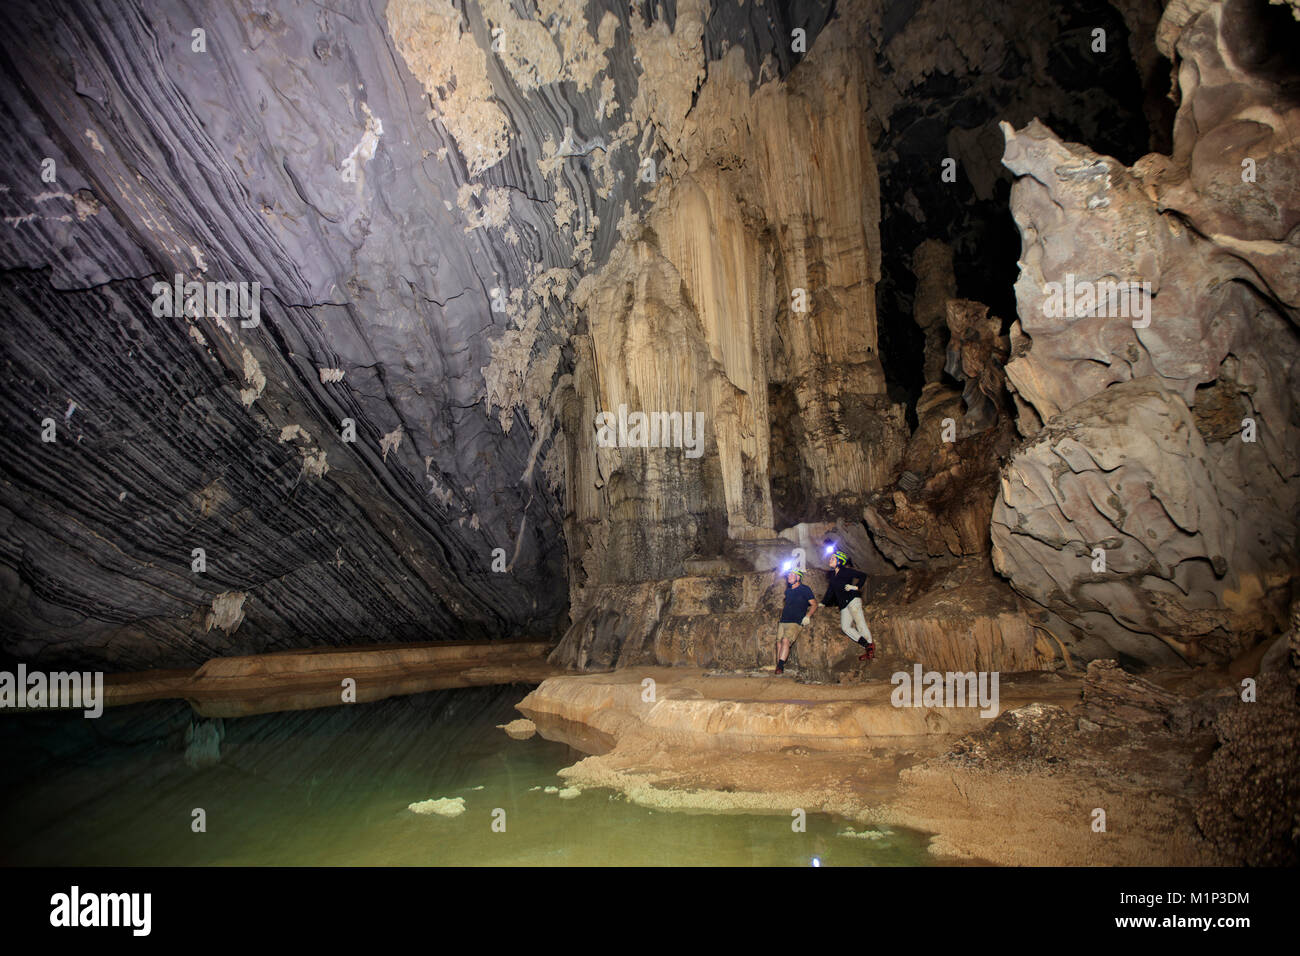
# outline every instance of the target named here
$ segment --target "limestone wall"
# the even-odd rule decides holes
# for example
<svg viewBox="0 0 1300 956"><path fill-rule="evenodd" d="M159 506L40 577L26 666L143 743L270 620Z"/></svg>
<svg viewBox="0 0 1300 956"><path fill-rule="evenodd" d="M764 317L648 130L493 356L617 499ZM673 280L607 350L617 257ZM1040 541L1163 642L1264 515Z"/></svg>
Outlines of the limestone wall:
<svg viewBox="0 0 1300 956"><path fill-rule="evenodd" d="M1151 661L1206 660L1235 656L1281 626L1300 566L1295 545L1300 494L1300 333L1300 277L1296 241L1300 217L1300 149L1294 134L1300 111L1281 85L1286 51L1274 47L1256 12L1230 11L1223 3L1171 4L1159 29L1160 50L1175 61L1181 98L1171 157L1151 153L1130 167L1061 139L1038 121L1007 134L1005 163L1017 176L1011 206L1025 240L1016 289L1019 307L1006 374L1021 411L1019 427L1029 438L1004 471L992 518L993 560L1018 591L1058 614L1104 653L1107 647ZM1120 314L1110 300L1087 303L1084 290L1120 280L1147 284L1145 303ZM1075 308L1064 314L1053 304L1052 283L1079 289Z"/></svg>
<svg viewBox="0 0 1300 956"><path fill-rule="evenodd" d="M865 80L847 38L829 30L787 80L757 83L740 47L708 65L708 77L661 170L648 213L619 224L623 237L603 269L582 281L573 296L586 331L575 337L575 373L563 399L566 499L574 621L583 616L602 586L664 579L683 572L685 559L721 553L728 541L772 540L775 528L853 506L891 478L906 439L902 408L889 403L878 357L874 291L879 272L879 190L866 127ZM704 454L693 459L677 448L599 448L594 416L624 406L634 410L703 412L705 425Z"/></svg>

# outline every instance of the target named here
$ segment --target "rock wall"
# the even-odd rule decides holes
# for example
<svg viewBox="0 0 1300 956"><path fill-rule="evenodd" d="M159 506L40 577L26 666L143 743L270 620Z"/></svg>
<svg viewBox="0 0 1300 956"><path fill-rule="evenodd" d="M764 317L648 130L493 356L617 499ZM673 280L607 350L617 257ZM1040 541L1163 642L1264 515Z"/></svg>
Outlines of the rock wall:
<svg viewBox="0 0 1300 956"><path fill-rule="evenodd" d="M940 381L946 362L946 317L948 301L957 297L957 284L953 269L953 250L949 244L929 238L917 246L912 255L911 269L916 281L913 303L913 318L925 335L923 377L926 384Z"/></svg>
<svg viewBox="0 0 1300 956"><path fill-rule="evenodd" d="M793 545L778 529L837 521L863 565L953 563L989 550L1019 591L1077 629L1062 643L1142 656L1228 654L1275 624L1294 573L1297 163L1286 52L1292 17L1239 3L1175 2L1157 26L1151 0L1068 8L926 0L896 10L874 0L844 4L830 30L823 5L679 1L649 8L555 0L522 7L497 0L344 0L332 10L275 2L249 12L218 4L99 7L25 0L0 11L5 61L22 81L5 88L0 248L5 431L0 437L0 656L133 667L189 665L213 656L320 644L550 634L615 602L623 585L654 591L676 576L763 570ZM1080 130L1133 125L1110 91L1071 86L1057 74L1077 61L1083 20L1098 10L1129 28L1149 113L1155 84L1148 39L1174 60L1182 99L1170 157L1148 156L1128 169L1033 126L1010 136L1006 163L1025 240L1017 326L1004 344L998 303L949 306L986 260L965 224L1001 204L992 116L1079 116ZM882 256L912 254L922 279L914 315L928 333L918 429L910 438L880 361ZM1041 286L1066 274L1151 280L1152 324L1046 317ZM700 414L699 450L602 446L596 415L620 410ZM244 325L219 308L159 315L156 281L258 283L259 321ZM1000 357L1011 349L1006 374L1026 442L999 487L990 469L1007 444ZM916 157L947 153L963 171L956 192L927 192L937 177ZM881 218L925 227L882 249ZM946 249L919 243L931 229L955 233ZM939 358L965 389L960 399L940 381ZM934 437L947 417L961 424L953 444ZM1097 546L1112 556L1106 578L1090 566ZM977 77L971 99L952 91Z"/></svg>
<svg viewBox="0 0 1300 956"><path fill-rule="evenodd" d="M479 200L457 203L470 175L450 130L459 126L431 122L426 90L406 65L405 3L344 3L335 10L273 2L251 9L225 4L7 4L0 16L6 62L21 82L5 83L0 298L4 432L0 439L0 654L48 662L81 660L115 668L194 665L214 655L322 644L550 633L565 610L564 593L543 585L563 575L559 514L528 467L533 437L487 416L482 368L491 360L494 317L487 292L498 275L506 287L521 286L537 250L488 244ZM155 283L256 283L257 317L220 305L159 302ZM515 204L512 222L520 232L551 215ZM498 489L478 483L486 460L505 478ZM513 574L490 572L495 547L506 550ZM447 3L422 4L456 23L462 16ZM461 100L481 94L462 67ZM478 170L486 156L469 149L468 166Z"/></svg>
<svg viewBox="0 0 1300 956"><path fill-rule="evenodd" d="M980 4L962 0L917 0L905 4L881 2L839 4L842 15L868 17L868 39L880 71L871 88L871 126L883 196L881 229L884 266L877 296L882 328L880 348L894 394L915 402L931 374L934 349L907 320L926 299L926 264L913 253L925 241L942 242L954 251L955 295L982 302L997 316L1013 317L1018 235L1006 211L1012 176L1000 162L1003 143L997 124L1002 119L1019 128L1037 116L1065 138L1086 143L1131 162L1147 150L1167 149L1171 115L1169 65L1154 47L1154 27L1161 14L1162 0L1038 0ZM935 314L942 329L943 301ZM1105 41L1098 49L1098 29Z"/></svg>
<svg viewBox="0 0 1300 956"><path fill-rule="evenodd" d="M884 374L875 352L874 286L879 274L878 189L866 128L863 67L846 38L830 30L785 81L758 82L739 47L711 62L695 103L660 168L652 206L639 218L629 215L619 226L624 236L603 269L582 281L574 295L584 327L574 339L575 371L562 399L566 457L565 482L575 621L594 599L587 589L680 575L687 559L720 554L733 542L774 540L775 529L849 507L890 478L904 442L903 411L884 396ZM600 447L595 415L619 410L701 413L705 433L698 458L678 448Z"/></svg>
<svg viewBox="0 0 1300 956"><path fill-rule="evenodd" d="M744 670L772 665L784 582L770 571L744 574L687 575L670 580L611 585L599 589L596 599L583 606L572 627L548 660L557 666L594 671L641 665L693 666ZM1067 661L1068 653L1027 615L1007 587L991 573L986 561L968 560L939 571L919 570L872 577L863 610L873 637L890 657L886 668L920 661L926 669L1018 672L1055 669ZM823 683L857 679L850 673L862 648L840 633L838 610L821 609L796 643L794 655L802 674ZM825 576L815 572L806 579L820 601L825 589Z"/></svg>
<svg viewBox="0 0 1300 956"><path fill-rule="evenodd" d="M1232 657L1283 623L1298 569L1296 538L1300 485L1300 340L1299 151L1294 135L1300 104L1284 84L1282 66L1297 26L1242 3L1171 4L1159 28L1160 49L1175 60L1181 96L1172 156L1148 155L1131 167L1060 139L1040 122L1006 133L1005 163L1017 176L1011 205L1024 240L1007 379L1020 409L1019 427L1029 438L1006 467L992 517L993 561L1019 592L1057 613L1103 653L1106 647L1152 662ZM1111 297L1119 281L1137 284L1138 295Z"/></svg>
<svg viewBox="0 0 1300 956"><path fill-rule="evenodd" d="M571 295L582 275L601 269L627 223L653 201L638 174L643 157L664 165L662 182L683 180L680 142L705 63L733 48L749 69L788 74L792 26L816 36L828 12L809 3L781 10L690 0L649 8L555 0L520 7L497 0L345 0L330 4L20 2L0 10L0 43L12 82L4 86L0 305L9 317L0 333L0 408L11 425L0 437L0 656L133 667L193 665L209 657L322 644L552 635L566 617L564 504L563 461L583 429L565 433L554 397L585 375ZM743 457L761 458L763 411L729 385L706 398L737 422L726 469L735 514L766 524L761 496L738 477ZM180 274L184 281L259 284L259 321L245 325L218 308L158 314L152 286ZM722 470L711 458L710 476L687 475L697 512L723 509ZM751 381L728 346L727 373ZM205 549L206 571L193 570L194 548Z"/></svg>

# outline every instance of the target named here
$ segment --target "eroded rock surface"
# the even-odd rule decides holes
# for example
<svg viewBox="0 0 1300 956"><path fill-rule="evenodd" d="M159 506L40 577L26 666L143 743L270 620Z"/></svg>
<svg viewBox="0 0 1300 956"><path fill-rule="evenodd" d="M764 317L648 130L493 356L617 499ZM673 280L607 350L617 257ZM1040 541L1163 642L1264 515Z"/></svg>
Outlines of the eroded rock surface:
<svg viewBox="0 0 1300 956"><path fill-rule="evenodd" d="M883 371L877 358L874 289L879 273L878 190L866 125L863 64L844 35L830 30L786 80L759 83L738 47L708 64L708 76L665 164L674 175L657 182L653 205L639 222L630 219L607 265L579 286L574 296L587 328L574 336L575 364L571 387L562 395L565 465L575 615L592 598L585 589L678 575L686 558L721 553L727 541L775 538L775 529L851 506L890 478L903 444L903 410L886 397ZM592 440L596 415L619 410L699 413L704 432L694 457L683 448L602 447Z"/></svg>
<svg viewBox="0 0 1300 956"><path fill-rule="evenodd" d="M871 496L862 514L876 547L899 567L919 567L990 552L989 528L999 463L1011 446L1012 428L1004 396L1005 336L1000 334L1001 321L980 303L950 297L943 302L945 336L927 334L927 356L933 340L945 340L943 371L964 385L961 394L935 380L927 383L916 406L917 425L905 450L901 473L891 486Z"/></svg>
<svg viewBox="0 0 1300 956"><path fill-rule="evenodd" d="M992 523L995 563L1019 591L1059 615L1087 638L1146 661L1226 660L1281 627L1297 570L1295 543L1300 467L1300 421L1295 402L1300 364L1294 245L1300 205L1295 168L1300 152L1289 130L1300 116L1280 83L1278 38L1260 35L1266 24L1241 4L1172 5L1160 27L1161 49L1176 57L1181 95L1172 156L1147 155L1131 169L1081 146L1064 143L1040 122L1008 133L1004 162L1018 176L1011 205L1025 239L1007 379L1021 409L1020 428L1031 437L1006 468ZM1138 284L1126 302L1119 282Z"/></svg>
<svg viewBox="0 0 1300 956"><path fill-rule="evenodd" d="M857 682L896 665L908 667L919 661L926 669L1034 671L1062 667L1069 653L1023 611L1014 594L992 573L985 560L969 559L940 570L920 569L873 577L864 596L864 615L882 656L877 664L859 665L860 646L841 634L838 610L822 608L798 639L791 659L821 682ZM602 590L600 600L588 605L549 659L555 665L585 670L651 665L714 667L741 671L774 665L776 627L785 582L773 573L684 576L672 580L610 586ZM820 600L825 589L825 575L814 571L806 579Z"/></svg>
<svg viewBox="0 0 1300 956"><path fill-rule="evenodd" d="M1167 694L1153 683L1154 703L1113 693L1115 684L1090 672L1084 680L1053 675L1017 675L1005 683L1002 713L989 720L966 708L899 708L890 703L891 685L882 679L849 687L792 687L786 678L711 677L686 668L627 668L608 675L565 676L546 681L517 706L537 723L539 733L592 754L559 773L572 784L617 789L639 805L669 809L789 811L792 807L838 813L858 822L909 826L936 834L929 849L937 855L1013 865L1195 865L1222 860L1196 827L1192 807L1204 790L1190 758L1212 738L1206 727L1192 735L1171 733L1163 703L1194 708L1193 698ZM1092 829L1098 806L1106 812L1106 831ZM1106 729L1087 720L1085 714L1106 720ZM1134 708L1144 719L1131 723Z"/></svg>

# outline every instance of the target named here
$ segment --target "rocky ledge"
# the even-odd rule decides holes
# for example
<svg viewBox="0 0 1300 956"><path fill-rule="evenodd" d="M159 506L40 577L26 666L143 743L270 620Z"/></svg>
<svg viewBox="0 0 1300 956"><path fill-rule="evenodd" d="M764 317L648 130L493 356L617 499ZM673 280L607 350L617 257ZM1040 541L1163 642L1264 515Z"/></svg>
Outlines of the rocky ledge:
<svg viewBox="0 0 1300 956"><path fill-rule="evenodd" d="M1211 795L1203 771L1215 738L1216 721L1239 707L1236 695L1222 679L1153 674L1153 681L1128 674L1111 661L1092 661L1086 673L1027 673L1002 675L999 714L982 719L979 707L894 706L893 663L879 660L880 672L861 684L809 685L768 674L651 667L549 678L517 705L543 735L591 754L559 773L571 786L612 788L643 805L669 809L830 812L860 823L906 826L933 833L930 852L945 858L1009 865L1192 865L1224 862L1224 853L1198 829L1197 814Z"/></svg>
<svg viewBox="0 0 1300 956"><path fill-rule="evenodd" d="M152 670L109 675L105 682L105 705L118 706L152 700L185 699L202 718L230 717L337 706L349 702L363 703L442 689L515 683L535 683L556 672L544 659L549 647L545 642L508 641L500 642L436 642L331 648L214 658L195 670Z"/></svg>

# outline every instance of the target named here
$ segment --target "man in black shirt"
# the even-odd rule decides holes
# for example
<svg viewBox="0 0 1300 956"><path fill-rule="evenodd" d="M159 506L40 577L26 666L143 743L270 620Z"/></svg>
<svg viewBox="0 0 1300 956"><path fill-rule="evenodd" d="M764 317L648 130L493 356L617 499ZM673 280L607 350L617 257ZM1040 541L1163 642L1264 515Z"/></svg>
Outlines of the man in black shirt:
<svg viewBox="0 0 1300 956"><path fill-rule="evenodd" d="M802 580L803 571L792 567L787 569L786 578L787 582L782 613L778 626L776 674L783 674L786 660L791 645L798 636L801 628L808 625L811 616L817 606L814 593Z"/></svg>
<svg viewBox="0 0 1300 956"><path fill-rule="evenodd" d="M828 606L841 608L841 628L844 634L864 648L864 653L859 656L859 661L871 661L875 655L875 647L865 620L861 598L861 588L866 580L866 574L849 565L847 554L841 550L835 549L828 559L830 573L826 592L822 603Z"/></svg>

